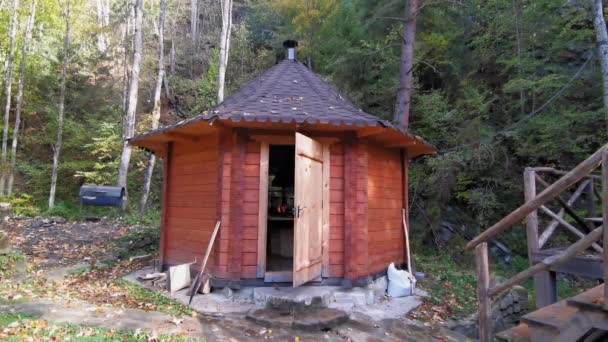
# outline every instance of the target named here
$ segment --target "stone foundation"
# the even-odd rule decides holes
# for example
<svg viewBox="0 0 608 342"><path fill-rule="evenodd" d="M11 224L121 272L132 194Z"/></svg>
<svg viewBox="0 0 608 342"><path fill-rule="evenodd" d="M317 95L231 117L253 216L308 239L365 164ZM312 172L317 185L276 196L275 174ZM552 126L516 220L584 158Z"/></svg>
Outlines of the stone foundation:
<svg viewBox="0 0 608 342"><path fill-rule="evenodd" d="M526 289L520 286L514 286L510 291L504 292L493 300L491 309L493 322L493 331L499 332L509 328L517 324L521 316L527 313L529 309L528 298L528 294ZM476 313L458 322L452 321L445 324L447 328L471 338L478 338L478 313Z"/></svg>

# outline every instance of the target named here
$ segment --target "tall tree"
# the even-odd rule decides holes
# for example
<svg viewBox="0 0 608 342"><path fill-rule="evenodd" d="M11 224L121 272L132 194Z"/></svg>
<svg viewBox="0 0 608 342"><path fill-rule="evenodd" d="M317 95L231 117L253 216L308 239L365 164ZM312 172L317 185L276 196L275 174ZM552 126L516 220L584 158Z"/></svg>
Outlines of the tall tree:
<svg viewBox="0 0 608 342"><path fill-rule="evenodd" d="M165 77L164 54L164 28L166 5L166 0L160 0L160 4L158 24L158 59L158 72L154 97L154 105L152 115L152 129L158 128L161 111L161 94L163 82ZM140 204L140 215L144 214L148 199L151 185L151 181L154 169L156 159L154 154L150 154L144 176L144 182Z"/></svg>
<svg viewBox="0 0 608 342"><path fill-rule="evenodd" d="M106 27L109 25L109 0L96 0L97 14L98 20L98 24L100 31L97 35L97 39L98 49L102 52L106 51L109 42L108 40L108 36L105 31Z"/></svg>
<svg viewBox="0 0 608 342"><path fill-rule="evenodd" d="M33 1L30 7L30 16L28 20L21 48L21 53L20 72L18 84L18 89L16 98L15 113L15 121L13 130L10 160L10 164L8 180L7 193L8 195L12 194L14 179L14 173L16 162L16 158L18 142L18 135L21 122L21 114L23 98L23 93L25 72L27 56L29 48L29 44L32 38L33 27L35 22L35 18L38 0L33 0Z"/></svg>
<svg viewBox="0 0 608 342"><path fill-rule="evenodd" d="M132 61L131 74L129 85L129 90L127 110L125 113L123 121L122 145L122 151L119 164L117 181L118 185L127 188L127 179L132 151L132 147L128 143L128 139L134 136L135 130L138 91L138 87L140 71L141 55L143 40L142 34L143 16L143 0L136 0L135 5L134 40L133 57ZM123 210L127 210L128 200L128 190L124 196L123 206Z"/></svg>
<svg viewBox="0 0 608 342"><path fill-rule="evenodd" d="M222 29L220 39L220 52L219 56L218 79L218 87L217 102L218 104L222 102L224 98L225 78L226 71L229 55L232 20L232 16L233 0L222 0L222 4L221 8L222 12Z"/></svg>
<svg viewBox="0 0 608 342"><path fill-rule="evenodd" d="M15 41L18 12L18 7L19 5L18 0L13 0L12 7L12 12L10 21L9 42L9 49L8 54L5 60L6 69L5 80L5 93L6 101L4 113L4 122L2 140L2 150L0 160L0 167L2 168L0 178L0 195L4 195L5 193L6 176L7 168L6 162L7 156L8 132L9 128L12 91L13 68L14 52Z"/></svg>
<svg viewBox="0 0 608 342"><path fill-rule="evenodd" d="M63 133L64 111L67 70L69 59L68 53L70 38L70 0L66 0L66 7L64 12L65 26L65 33L63 45L63 58L61 70L60 89L58 109L56 142L53 148L53 160L51 178L51 183L48 204L49 208L53 208L55 204L55 200L59 160L63 139Z"/></svg>
<svg viewBox="0 0 608 342"><path fill-rule="evenodd" d="M399 84L393 116L393 121L401 128L407 131L409 124L413 78L414 56L414 50L416 34L416 26L418 6L418 0L406 0L402 44L401 58L399 70Z"/></svg>
<svg viewBox="0 0 608 342"><path fill-rule="evenodd" d="M603 0L593 0L593 18L596 34L596 41L597 43L602 73L603 87L603 98L605 110L605 114L607 129L608 131L608 35L603 10Z"/></svg>

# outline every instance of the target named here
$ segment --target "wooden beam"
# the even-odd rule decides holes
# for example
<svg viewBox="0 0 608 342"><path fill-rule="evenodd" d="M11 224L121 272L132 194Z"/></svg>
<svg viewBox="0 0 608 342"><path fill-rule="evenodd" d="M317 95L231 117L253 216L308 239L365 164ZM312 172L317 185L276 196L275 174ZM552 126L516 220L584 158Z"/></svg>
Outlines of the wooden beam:
<svg viewBox="0 0 608 342"><path fill-rule="evenodd" d="M492 336L491 299L488 292L490 285L490 273L488 255L488 248L487 243L483 242L475 247L475 256L477 285L477 297L479 309L479 342L492 342Z"/></svg>
<svg viewBox="0 0 608 342"><path fill-rule="evenodd" d="M243 235L243 228L244 184L245 178L244 174L245 158L245 139L243 139L241 131L237 129L233 131L232 136L231 170L230 213L230 231L229 235L230 243L229 272L231 273L231 279L235 281L240 280L241 276L242 255Z"/></svg>
<svg viewBox="0 0 608 342"><path fill-rule="evenodd" d="M594 228L587 225L587 222L576 213L572 207L565 202L561 197L562 196L558 194L555 199L562 207L567 214L572 217L580 228L586 233L590 232ZM536 174L536 178L544 187L549 187L549 184Z"/></svg>
<svg viewBox="0 0 608 342"><path fill-rule="evenodd" d="M183 141L187 141L196 142L200 141L201 137L202 136L188 134L179 132L172 131L170 132L165 133L169 138L170 140Z"/></svg>
<svg viewBox="0 0 608 342"><path fill-rule="evenodd" d="M407 141L409 142L399 143L390 143L384 144L384 147L389 148L406 148L417 145L419 144L415 141Z"/></svg>
<svg viewBox="0 0 608 342"><path fill-rule="evenodd" d="M543 232L539 238L539 248L543 247L552 235L559 226L559 222L554 218ZM581 183L573 194L567 202L568 205L573 205L575 201L579 198L587 186L589 184L593 181L588 179ZM560 218L563 218L565 214L565 211L562 207L557 214Z"/></svg>
<svg viewBox="0 0 608 342"><path fill-rule="evenodd" d="M602 158L602 152L608 145L605 145L569 172L539 194L532 200L524 204L476 237L466 245L466 249L471 249L479 244L490 240L497 235L511 227L514 224L520 221L533 211L537 209L546 202L554 198L560 193L574 184L598 166Z"/></svg>
<svg viewBox="0 0 608 342"><path fill-rule="evenodd" d="M343 260L344 266L344 278L354 280L356 277L356 263L355 258L356 254L353 250L355 243L356 219L356 184L355 145L354 141L350 141L344 145L344 165L343 169L344 175L344 232L344 246L343 250L344 256Z"/></svg>
<svg viewBox="0 0 608 342"><path fill-rule="evenodd" d="M273 145L295 145L295 134L285 135L270 135L254 134L249 136L252 140Z"/></svg>
<svg viewBox="0 0 608 342"><path fill-rule="evenodd" d="M171 163L173 148L173 143L169 142L168 141L166 150L167 150L165 158L163 160L163 172L162 176L163 178L162 193L161 214L160 233L159 256L159 261L161 269L162 269L166 262L166 250L168 234L168 228L167 224L168 220L167 212L169 205L169 198Z"/></svg>
<svg viewBox="0 0 608 342"><path fill-rule="evenodd" d="M492 297L508 289L526 279L540 272L549 270L552 267L558 265L567 261L586 249L603 235L603 227L598 227L588 234L582 239L571 245L567 249L560 253L546 258L541 262L517 274L506 281L495 286L490 289L489 294Z"/></svg>
<svg viewBox="0 0 608 342"><path fill-rule="evenodd" d="M568 173L568 171L559 170L549 167L534 167L531 169L533 169L538 173L543 173L541 172L547 173L551 173L557 175L564 175ZM582 178L594 179L601 180L601 176L592 174L589 174Z"/></svg>
<svg viewBox="0 0 608 342"><path fill-rule="evenodd" d="M595 217L596 215L596 204L594 198L594 193L595 183L593 179L590 179L588 183L587 194L586 194L587 216L590 217Z"/></svg>
<svg viewBox="0 0 608 342"><path fill-rule="evenodd" d="M608 148L605 148L602 155L602 212L604 232L603 233L603 241L604 251L603 255L604 265L604 278L603 276L604 284L608 279ZM604 286L604 304L603 306L606 311L608 308L608 286Z"/></svg>
<svg viewBox="0 0 608 342"><path fill-rule="evenodd" d="M260 161L259 184L259 198L258 219L257 264L256 273L258 278L263 278L266 270L267 228L268 202L268 188L269 166L269 144L264 142L260 143Z"/></svg>
<svg viewBox="0 0 608 342"><path fill-rule="evenodd" d="M329 277L329 273L330 257L329 253L330 233L330 168L331 164L330 155L330 149L329 144L323 144L323 194L322 213L323 217L322 234L323 234L322 243L323 264L322 269L322 277Z"/></svg>
<svg viewBox="0 0 608 342"><path fill-rule="evenodd" d="M543 205L539 208L550 217L551 217L562 225L570 231L580 238L582 238L586 235L579 230L561 217L560 217L552 211ZM603 249L596 243L594 243L590 246L599 253L603 253Z"/></svg>

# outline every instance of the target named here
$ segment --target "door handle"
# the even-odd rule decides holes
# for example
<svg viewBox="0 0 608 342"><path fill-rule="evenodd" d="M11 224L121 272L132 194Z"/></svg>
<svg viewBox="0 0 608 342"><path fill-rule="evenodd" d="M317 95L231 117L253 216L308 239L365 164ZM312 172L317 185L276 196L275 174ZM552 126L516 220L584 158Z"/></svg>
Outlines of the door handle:
<svg viewBox="0 0 608 342"><path fill-rule="evenodd" d="M297 218L301 217L300 216L301 211L302 211L306 208L305 206L301 207L298 205L295 209L295 217Z"/></svg>

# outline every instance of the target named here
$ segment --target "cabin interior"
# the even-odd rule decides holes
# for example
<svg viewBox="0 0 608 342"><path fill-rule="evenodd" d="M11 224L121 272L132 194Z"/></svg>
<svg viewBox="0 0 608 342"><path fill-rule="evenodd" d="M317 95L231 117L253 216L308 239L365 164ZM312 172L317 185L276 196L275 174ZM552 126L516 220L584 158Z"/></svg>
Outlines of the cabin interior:
<svg viewBox="0 0 608 342"><path fill-rule="evenodd" d="M294 187L295 165L295 145L269 145L269 154L267 226L266 276L271 276L285 278L291 277L293 267L294 233Z"/></svg>

